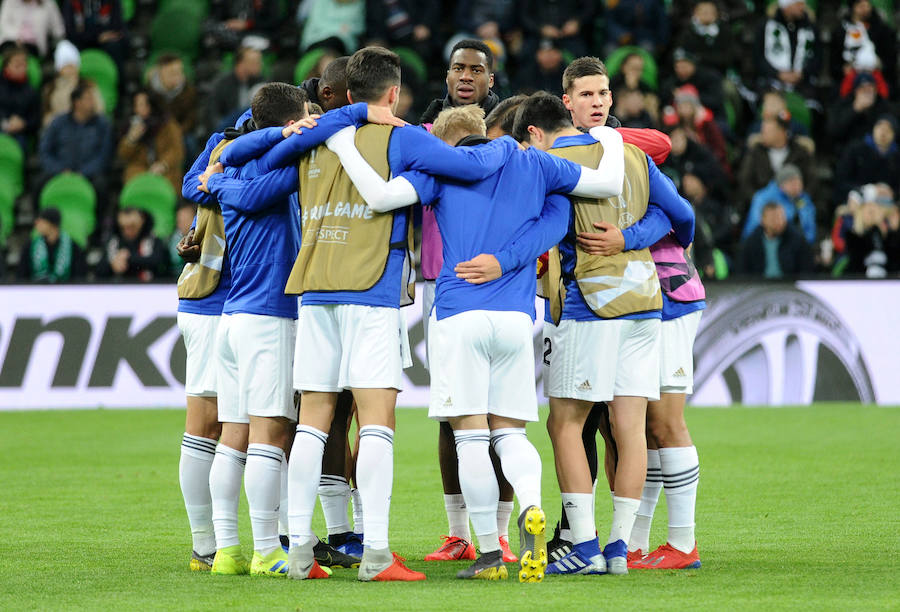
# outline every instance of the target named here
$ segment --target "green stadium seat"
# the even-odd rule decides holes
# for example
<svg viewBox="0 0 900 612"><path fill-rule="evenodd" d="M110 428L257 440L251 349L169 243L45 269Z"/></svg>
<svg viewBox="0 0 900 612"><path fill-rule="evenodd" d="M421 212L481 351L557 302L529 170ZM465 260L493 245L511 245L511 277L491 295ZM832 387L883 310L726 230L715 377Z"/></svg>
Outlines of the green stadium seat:
<svg viewBox="0 0 900 612"><path fill-rule="evenodd" d="M35 90L40 91L43 79L43 73L40 61L38 58L29 54L27 58L27 78L30 84Z"/></svg>
<svg viewBox="0 0 900 612"><path fill-rule="evenodd" d="M15 215L14 210L16 197L13 192L12 186L4 181L0 180L0 247L5 246L7 240L13 231L15 223Z"/></svg>
<svg viewBox="0 0 900 612"><path fill-rule="evenodd" d="M119 203L120 208L133 207L147 211L154 218L154 230L157 236L167 237L172 233L174 226L175 208L177 196L170 182L164 177L150 173L142 173L132 178L124 187L121 193Z"/></svg>
<svg viewBox="0 0 900 612"><path fill-rule="evenodd" d="M17 197L23 192L24 186L24 154L22 149L14 138L6 134L0 133L0 183L7 185L11 188L13 197Z"/></svg>
<svg viewBox="0 0 900 612"><path fill-rule="evenodd" d="M45 184L39 196L39 208L55 207L60 211L62 229L69 233L79 245L85 246L89 235L93 232L96 222L95 210L96 204L96 194L92 185L83 175L71 173L57 175Z"/></svg>
<svg viewBox="0 0 900 612"><path fill-rule="evenodd" d="M406 47L397 47L392 49L400 58L403 63L413 70L420 83L424 84L427 83L428 72L426 63L417 52L410 48Z"/></svg>
<svg viewBox="0 0 900 612"><path fill-rule="evenodd" d="M641 81L654 90L658 90L658 66L656 61L652 55L646 50L637 46L622 46L617 49L607 58L605 63L611 80L619 72L622 63L627 56L635 53L641 55L644 60L644 69L641 77Z"/></svg>
<svg viewBox="0 0 900 612"><path fill-rule="evenodd" d="M118 88L119 76L118 69L114 61L105 51L98 49L86 49L81 52L81 60L80 75L94 82L97 86L105 103L107 114L113 114L118 103Z"/></svg>
<svg viewBox="0 0 900 612"><path fill-rule="evenodd" d="M122 0L122 17L125 22L130 22L134 16L136 9L136 0Z"/></svg>
<svg viewBox="0 0 900 612"><path fill-rule="evenodd" d="M295 66L294 73L294 83L298 85L307 78L309 74L321 58L327 52L322 48L317 48L307 52L300 58Z"/></svg>
<svg viewBox="0 0 900 612"><path fill-rule="evenodd" d="M175 7L189 10L198 16L201 20L206 18L209 13L209 0L161 0L157 8L157 12L161 13Z"/></svg>
<svg viewBox="0 0 900 612"><path fill-rule="evenodd" d="M176 51L193 60L198 55L203 17L196 10L183 5L179 2L157 13L151 24L150 30L151 49L155 51L165 49Z"/></svg>

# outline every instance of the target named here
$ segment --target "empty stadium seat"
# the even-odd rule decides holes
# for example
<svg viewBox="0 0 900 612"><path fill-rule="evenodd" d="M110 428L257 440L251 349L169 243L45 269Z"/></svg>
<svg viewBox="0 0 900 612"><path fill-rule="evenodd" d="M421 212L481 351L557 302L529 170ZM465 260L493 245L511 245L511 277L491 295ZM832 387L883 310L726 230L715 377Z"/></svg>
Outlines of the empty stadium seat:
<svg viewBox="0 0 900 612"><path fill-rule="evenodd" d="M167 237L172 233L174 226L175 208L177 196L170 182L164 177L150 173L142 173L132 178L124 187L121 193L119 203L120 208L133 207L147 211L154 218L154 229L156 234L161 237Z"/></svg>
<svg viewBox="0 0 900 612"><path fill-rule="evenodd" d="M166 8L157 13L152 22L150 37L152 51L170 50L177 52L193 60L198 55L201 32L201 25L203 18L196 10L178 3L172 3Z"/></svg>
<svg viewBox="0 0 900 612"><path fill-rule="evenodd" d="M98 49L85 49L81 53L80 75L94 82L97 86L105 103L107 114L113 114L118 103L118 88L119 76L118 69L114 61L105 51Z"/></svg>
<svg viewBox="0 0 900 612"><path fill-rule="evenodd" d="M297 86L306 79L316 64L326 52L324 48L316 48L307 52L300 58L295 66L294 73L294 82Z"/></svg>
<svg viewBox="0 0 900 612"><path fill-rule="evenodd" d="M93 232L96 222L95 210L96 204L96 194L92 185L85 177L74 173L59 174L47 182L41 191L39 198L39 208L55 207L60 211L62 228L81 246L85 246L89 235Z"/></svg>
<svg viewBox="0 0 900 612"><path fill-rule="evenodd" d="M13 192L12 186L4 181L0 180L0 247L4 246L14 228L15 222L14 205L15 207L15 196Z"/></svg>
<svg viewBox="0 0 900 612"><path fill-rule="evenodd" d="M17 197L23 192L24 184L24 154L21 147L15 139L5 133L0 133L0 183L8 185L11 189L13 197Z"/></svg>

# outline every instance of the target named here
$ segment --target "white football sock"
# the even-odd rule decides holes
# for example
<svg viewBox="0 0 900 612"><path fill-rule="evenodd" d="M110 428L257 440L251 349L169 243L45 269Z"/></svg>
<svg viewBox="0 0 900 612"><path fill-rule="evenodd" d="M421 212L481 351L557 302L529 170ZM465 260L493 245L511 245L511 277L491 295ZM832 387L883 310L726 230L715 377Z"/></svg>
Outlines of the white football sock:
<svg viewBox="0 0 900 612"><path fill-rule="evenodd" d="M588 493L568 493L561 493L563 505L569 524L571 543L576 544L592 540L596 537L595 523L593 513L593 495Z"/></svg>
<svg viewBox="0 0 900 612"><path fill-rule="evenodd" d="M179 479L192 536L193 551L202 556L212 555L216 549L215 535L212 520L212 505L209 484L209 475L215 454L217 441L184 433L183 437L179 467Z"/></svg>
<svg viewBox="0 0 900 612"><path fill-rule="evenodd" d="M322 474L318 490L319 499L325 520L328 535L342 534L351 531L347 510L350 499L350 488L344 476Z"/></svg>
<svg viewBox="0 0 900 612"><path fill-rule="evenodd" d="M647 473L639 507L628 543L629 552L640 550L645 554L649 552L649 543L652 521L662 486L662 480L659 451L655 449L647 449Z"/></svg>
<svg viewBox="0 0 900 612"><path fill-rule="evenodd" d="M497 519L498 532L500 537L508 537L509 525L510 520L514 507L514 502L501 500L498 504Z"/></svg>
<svg viewBox="0 0 900 612"><path fill-rule="evenodd" d="M237 450L220 443L217 448L210 470L209 485L212 507L212 519L214 526L217 550L239 544L238 529L238 509L241 484L247 457L246 453Z"/></svg>
<svg viewBox="0 0 900 612"><path fill-rule="evenodd" d="M365 547L377 550L385 549L389 547L388 532L390 500L392 492L393 470L393 430L387 427L375 425L368 425L360 428L360 439L357 466L357 480L361 498L365 520Z"/></svg>
<svg viewBox="0 0 900 612"><path fill-rule="evenodd" d="M504 475L513 488L519 503L519 507L523 511L532 505L541 507L541 462L539 454L528 439L524 428L505 428L491 431L491 442L500 460Z"/></svg>
<svg viewBox="0 0 900 612"><path fill-rule="evenodd" d="M497 524L497 516L499 497L499 486L491 466L490 449L490 433L488 429L468 429L454 432L459 467L458 471L460 485L466 504L473 529L478 539L479 547L482 553L499 550L499 540Z"/></svg>
<svg viewBox="0 0 900 612"><path fill-rule="evenodd" d="M279 535L289 535L289 526L288 509L289 505L288 490L288 473L289 469L288 458L285 456L282 461L279 510Z"/></svg>
<svg viewBox="0 0 900 612"><path fill-rule="evenodd" d="M613 501L613 518L608 543L612 543L620 540L627 542L633 529L636 513L641 503L639 499L636 499L614 496Z"/></svg>
<svg viewBox="0 0 900 612"><path fill-rule="evenodd" d="M254 542L254 549L264 556L280 547L278 528L278 510L281 494L281 472L284 453L281 448L267 444L253 443L248 445L244 487L247 498Z"/></svg>
<svg viewBox="0 0 900 612"><path fill-rule="evenodd" d="M289 486L288 490L289 504L288 512L291 546L306 546L315 539L311 526L317 491L320 479L323 453L328 434L313 427L298 424L289 462Z"/></svg>
<svg viewBox="0 0 900 612"><path fill-rule="evenodd" d="M471 535L469 527L469 518L464 496L461 492L460 494L444 494L444 498L445 508L448 520L449 537L458 537L471 542Z"/></svg>
<svg viewBox="0 0 900 612"><path fill-rule="evenodd" d="M697 490L699 481L699 462L696 446L659 449L662 477L665 490L668 513L668 543L680 551L689 553L695 548L695 511Z"/></svg>
<svg viewBox="0 0 900 612"><path fill-rule="evenodd" d="M358 488L351 488L350 492L351 496L351 500L353 520L353 532L358 535L364 534L364 521L362 504Z"/></svg>

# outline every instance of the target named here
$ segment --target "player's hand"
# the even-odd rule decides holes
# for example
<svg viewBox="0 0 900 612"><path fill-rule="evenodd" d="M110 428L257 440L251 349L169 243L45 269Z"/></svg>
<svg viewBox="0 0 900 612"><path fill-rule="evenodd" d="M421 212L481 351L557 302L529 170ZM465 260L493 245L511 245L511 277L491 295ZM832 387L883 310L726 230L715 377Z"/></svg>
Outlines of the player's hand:
<svg viewBox="0 0 900 612"><path fill-rule="evenodd" d="M176 248L178 255L186 262L195 262L199 260L200 256L200 248L199 244L194 242L195 229L190 229L188 233L180 240Z"/></svg>
<svg viewBox="0 0 900 612"><path fill-rule="evenodd" d="M222 173L224 171L224 167L221 162L217 162L209 165L206 169L198 178L200 185L198 185L197 189L206 193L210 193L207 184L210 177L214 174Z"/></svg>
<svg viewBox="0 0 900 612"><path fill-rule="evenodd" d="M293 121L282 129L282 134L284 138L286 138L293 134L302 134L302 130L305 128L310 129L317 125L317 120L321 116L317 114L311 114L298 121Z"/></svg>
<svg viewBox="0 0 900 612"><path fill-rule="evenodd" d="M383 106L368 104L367 121L371 123L401 127L408 123L394 116L390 108Z"/></svg>
<svg viewBox="0 0 900 612"><path fill-rule="evenodd" d="M594 222L594 227L602 231L600 233L582 232L577 235L576 240L579 246L587 253L593 255L611 256L619 253L624 250L624 237L620 229L615 225L605 222Z"/></svg>
<svg viewBox="0 0 900 612"><path fill-rule="evenodd" d="M458 278L463 279L472 284L482 284L498 278L502 275L502 270L499 262L494 255L488 254L480 254L473 259L457 264L454 269Z"/></svg>

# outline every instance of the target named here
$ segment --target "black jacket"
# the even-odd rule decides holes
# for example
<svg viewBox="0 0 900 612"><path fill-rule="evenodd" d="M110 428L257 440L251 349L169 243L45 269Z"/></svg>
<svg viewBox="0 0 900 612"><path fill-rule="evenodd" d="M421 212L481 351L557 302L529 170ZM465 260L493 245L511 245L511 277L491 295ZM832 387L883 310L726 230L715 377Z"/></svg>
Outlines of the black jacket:
<svg viewBox="0 0 900 612"><path fill-rule="evenodd" d="M805 239L798 229L788 224L779 244L778 255L781 270L784 277L791 277L811 273L813 269L813 256L809 246ZM741 249L739 265L739 271L744 274L763 277L766 267L763 227L759 226L748 236Z"/></svg>
<svg viewBox="0 0 900 612"><path fill-rule="evenodd" d="M895 194L900 193L900 146L895 142L890 146L887 153L883 155L878 151L870 134L863 139L855 142L845 148L839 162L836 167L834 180L835 186L834 201L838 203L845 201L849 191L870 183L884 182L891 186Z"/></svg>
<svg viewBox="0 0 900 612"><path fill-rule="evenodd" d="M429 105L419 120L419 124L433 123L442 110L453 106L448 95L441 99L434 99ZM486 98L479 104L484 110L487 116L496 106L500 102L500 98L494 92L489 90Z"/></svg>

